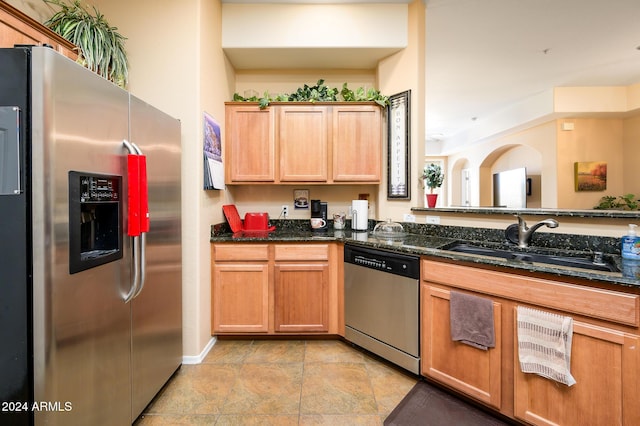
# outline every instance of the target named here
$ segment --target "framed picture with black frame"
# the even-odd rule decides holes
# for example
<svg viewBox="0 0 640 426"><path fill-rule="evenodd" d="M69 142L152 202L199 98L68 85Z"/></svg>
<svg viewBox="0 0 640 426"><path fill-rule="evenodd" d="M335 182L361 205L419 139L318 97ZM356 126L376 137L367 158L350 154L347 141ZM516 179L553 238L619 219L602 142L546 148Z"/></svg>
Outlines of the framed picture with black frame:
<svg viewBox="0 0 640 426"><path fill-rule="evenodd" d="M389 105L387 111L388 126L387 199L410 199L410 105L410 98L411 92L408 90L389 97Z"/></svg>

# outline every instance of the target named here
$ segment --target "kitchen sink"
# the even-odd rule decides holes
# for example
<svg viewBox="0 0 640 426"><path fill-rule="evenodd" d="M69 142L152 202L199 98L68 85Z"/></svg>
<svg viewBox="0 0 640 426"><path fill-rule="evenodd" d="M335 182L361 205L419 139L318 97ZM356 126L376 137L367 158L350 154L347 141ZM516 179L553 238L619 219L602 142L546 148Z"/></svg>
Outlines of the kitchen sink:
<svg viewBox="0 0 640 426"><path fill-rule="evenodd" d="M543 254L516 250L500 249L465 243L455 243L444 248L444 250L462 253L479 255L532 263L542 263L552 265L602 271L617 272L618 268L614 265L605 261L595 263L593 259L586 256L581 257L554 255L556 254Z"/></svg>

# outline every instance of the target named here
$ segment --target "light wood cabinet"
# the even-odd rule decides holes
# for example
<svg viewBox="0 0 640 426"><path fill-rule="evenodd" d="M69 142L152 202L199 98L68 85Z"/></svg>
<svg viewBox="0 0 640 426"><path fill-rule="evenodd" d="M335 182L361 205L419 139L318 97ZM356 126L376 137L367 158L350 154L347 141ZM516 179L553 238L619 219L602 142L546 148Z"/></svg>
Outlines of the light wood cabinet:
<svg viewBox="0 0 640 426"><path fill-rule="evenodd" d="M271 108L261 109L255 106L238 105L232 108L226 107L226 124L225 128L226 136L225 167L226 181L230 183L245 182L268 182L272 183L276 181L275 153L274 112Z"/></svg>
<svg viewBox="0 0 640 426"><path fill-rule="evenodd" d="M212 258L216 260L212 267L212 329L222 333L267 333L269 324L269 286L268 245L239 245L235 247L221 245L212 247Z"/></svg>
<svg viewBox="0 0 640 426"><path fill-rule="evenodd" d="M257 244L255 250L252 244L212 244L212 333L217 334L243 334L262 333L271 335L280 334L343 334L341 327L342 320L337 262L338 256L337 244Z"/></svg>
<svg viewBox="0 0 640 426"><path fill-rule="evenodd" d="M41 46L46 45L50 46L57 51L75 61L78 56L74 45L45 26L5 2L0 1L0 47L5 48L10 48L20 44Z"/></svg>
<svg viewBox="0 0 640 426"><path fill-rule="evenodd" d="M573 325L571 360L571 373L577 383L570 388L534 374L525 374L520 371L516 348L514 361L515 393L515 417L536 425L640 425L640 411L638 407L638 375L640 344L639 337L620 332L610 328L599 327L583 322L576 321Z"/></svg>
<svg viewBox="0 0 640 426"><path fill-rule="evenodd" d="M329 140L329 109L321 106L287 106L283 105L277 108L278 114L278 144L280 151L279 177L281 182L326 182L328 178Z"/></svg>
<svg viewBox="0 0 640 426"><path fill-rule="evenodd" d="M422 283L421 293L422 303L422 331L423 329L421 367L423 375L433 378L476 399L496 408L500 408L501 402L501 372L502 350L501 327L501 304L494 302L494 319L496 338L496 347L484 350L451 340L449 300L450 291Z"/></svg>
<svg viewBox="0 0 640 426"><path fill-rule="evenodd" d="M500 271L437 261L425 258L422 262L422 373L491 407L510 417L535 425L599 425L603 424L633 425L640 424L640 409L637 403L640 393L637 377L640 373L640 297L637 289L622 291L539 277L511 274ZM521 372L518 356L517 305L573 317L573 333L570 370L577 383L570 387L534 374ZM496 333L496 348L483 351L452 342L450 337L448 295L453 289L491 299L494 304L494 322Z"/></svg>
<svg viewBox="0 0 640 426"><path fill-rule="evenodd" d="M273 103L262 111L257 104L237 103L226 103L225 163L227 180L230 184L261 183L372 184L379 183L381 179L382 157L382 107L368 103L327 103L323 104L289 103Z"/></svg>
<svg viewBox="0 0 640 426"><path fill-rule="evenodd" d="M333 123L333 182L379 182L381 178L382 150L382 126L380 108L374 105L353 107L348 105L334 106L332 113Z"/></svg>
<svg viewBox="0 0 640 426"><path fill-rule="evenodd" d="M275 312L275 332L327 332L329 327L328 318L329 299L328 286L328 263L302 263L298 264L282 263L275 263L275 272L274 304Z"/></svg>

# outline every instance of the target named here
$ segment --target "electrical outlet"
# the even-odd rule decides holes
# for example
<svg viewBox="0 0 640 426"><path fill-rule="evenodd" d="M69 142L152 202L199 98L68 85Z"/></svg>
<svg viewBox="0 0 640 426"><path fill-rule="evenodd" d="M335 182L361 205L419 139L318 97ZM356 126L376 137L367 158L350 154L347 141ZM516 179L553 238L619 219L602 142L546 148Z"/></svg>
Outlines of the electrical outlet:
<svg viewBox="0 0 640 426"><path fill-rule="evenodd" d="M427 216L426 221L427 224L440 224L440 216Z"/></svg>
<svg viewBox="0 0 640 426"><path fill-rule="evenodd" d="M414 223L416 220L416 219L415 215L409 214L404 214L403 218L404 220L404 222Z"/></svg>
<svg viewBox="0 0 640 426"><path fill-rule="evenodd" d="M282 205L281 210L281 216L282 214L283 218L287 218L288 216L288 212L289 206L287 205Z"/></svg>

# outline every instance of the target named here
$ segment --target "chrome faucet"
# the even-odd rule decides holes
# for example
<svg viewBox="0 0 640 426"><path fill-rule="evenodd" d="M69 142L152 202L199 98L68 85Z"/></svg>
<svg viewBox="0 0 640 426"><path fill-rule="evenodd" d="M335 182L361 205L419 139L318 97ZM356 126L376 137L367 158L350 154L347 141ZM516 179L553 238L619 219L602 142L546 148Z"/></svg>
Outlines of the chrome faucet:
<svg viewBox="0 0 640 426"><path fill-rule="evenodd" d="M519 215L515 215L518 220L518 243L519 247L523 248L528 247L532 236L535 231L542 226L546 226L550 228L556 228L560 225L556 220L551 218L543 220L528 228L525 220Z"/></svg>

